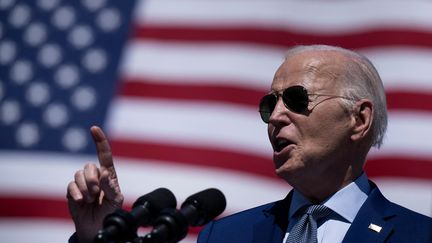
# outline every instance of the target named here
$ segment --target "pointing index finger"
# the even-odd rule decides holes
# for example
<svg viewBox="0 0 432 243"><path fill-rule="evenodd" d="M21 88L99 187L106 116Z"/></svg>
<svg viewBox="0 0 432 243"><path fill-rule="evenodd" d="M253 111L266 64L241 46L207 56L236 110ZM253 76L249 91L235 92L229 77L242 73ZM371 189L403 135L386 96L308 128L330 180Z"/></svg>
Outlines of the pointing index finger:
<svg viewBox="0 0 432 243"><path fill-rule="evenodd" d="M107 139L101 128L97 126L93 126L90 128L93 139L95 143L100 166L108 169L114 167L112 153L111 148Z"/></svg>

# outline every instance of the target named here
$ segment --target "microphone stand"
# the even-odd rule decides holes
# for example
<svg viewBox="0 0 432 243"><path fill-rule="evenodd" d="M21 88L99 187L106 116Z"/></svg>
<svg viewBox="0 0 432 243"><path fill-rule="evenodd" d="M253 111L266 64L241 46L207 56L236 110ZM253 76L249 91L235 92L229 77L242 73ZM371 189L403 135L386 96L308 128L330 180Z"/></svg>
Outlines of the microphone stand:
<svg viewBox="0 0 432 243"><path fill-rule="evenodd" d="M135 242L135 240L138 236L136 232L137 232L138 227L134 227L133 220L132 216L126 211L118 208L115 212L107 216L104 220L104 229L99 231L96 235L94 241L96 243L111 243L115 242L118 243L122 243Z"/></svg>
<svg viewBox="0 0 432 243"><path fill-rule="evenodd" d="M141 237L138 237L138 243L175 243L181 240L188 234L189 224L186 217L179 211L175 209L169 209L163 210L161 215L155 220L153 230L149 233Z"/></svg>

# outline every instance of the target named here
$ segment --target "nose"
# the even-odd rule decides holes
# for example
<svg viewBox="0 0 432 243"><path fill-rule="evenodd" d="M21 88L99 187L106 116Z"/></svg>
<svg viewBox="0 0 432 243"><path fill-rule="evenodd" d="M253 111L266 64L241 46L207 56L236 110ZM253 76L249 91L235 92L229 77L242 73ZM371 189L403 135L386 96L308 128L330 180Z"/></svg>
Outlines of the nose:
<svg viewBox="0 0 432 243"><path fill-rule="evenodd" d="M285 106L283 103L282 98L279 96L274 109L269 119L269 124L274 124L272 125L277 126L281 124L282 123L286 123L284 124L290 123L289 115L288 113L290 112Z"/></svg>

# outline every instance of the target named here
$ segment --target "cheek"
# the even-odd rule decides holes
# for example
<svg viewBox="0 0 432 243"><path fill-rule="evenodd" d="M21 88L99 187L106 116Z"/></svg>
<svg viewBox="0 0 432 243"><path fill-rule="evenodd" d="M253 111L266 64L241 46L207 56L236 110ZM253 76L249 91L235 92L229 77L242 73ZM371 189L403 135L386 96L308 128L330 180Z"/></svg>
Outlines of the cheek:
<svg viewBox="0 0 432 243"><path fill-rule="evenodd" d="M325 116L325 118L315 120L307 123L308 126L303 126L301 132L303 136L304 146L310 149L319 151L323 151L339 149L341 145L347 142L349 137L349 124L346 115L344 116L332 116L334 117Z"/></svg>

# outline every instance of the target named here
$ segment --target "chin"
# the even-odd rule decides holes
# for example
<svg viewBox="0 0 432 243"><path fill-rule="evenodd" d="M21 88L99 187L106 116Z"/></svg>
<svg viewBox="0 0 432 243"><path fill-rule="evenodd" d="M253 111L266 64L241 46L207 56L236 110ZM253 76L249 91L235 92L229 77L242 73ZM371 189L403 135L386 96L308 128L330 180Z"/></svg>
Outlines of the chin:
<svg viewBox="0 0 432 243"><path fill-rule="evenodd" d="M286 172L276 172L277 176L285 182L292 187L295 187L293 186L297 183L295 183L296 180L294 175Z"/></svg>
<svg viewBox="0 0 432 243"><path fill-rule="evenodd" d="M294 176L296 173L296 169L291 166L287 166L283 165L278 168L275 169L275 172L277 176L283 179L289 178Z"/></svg>
<svg viewBox="0 0 432 243"><path fill-rule="evenodd" d="M299 163L295 163L291 161L286 161L285 163L275 169L275 172L278 177L284 180L290 184L296 180L295 178L302 174L302 171L304 167L303 164Z"/></svg>

